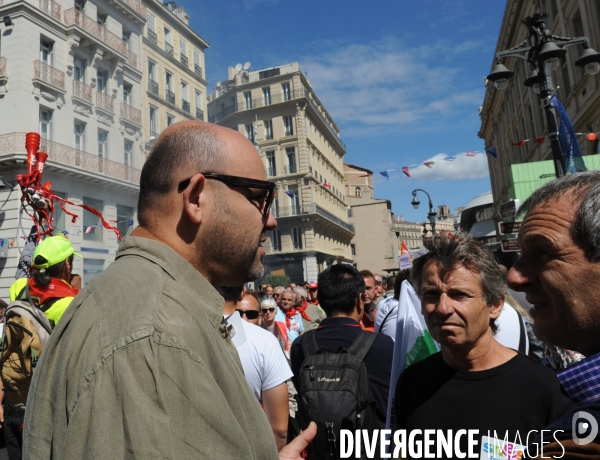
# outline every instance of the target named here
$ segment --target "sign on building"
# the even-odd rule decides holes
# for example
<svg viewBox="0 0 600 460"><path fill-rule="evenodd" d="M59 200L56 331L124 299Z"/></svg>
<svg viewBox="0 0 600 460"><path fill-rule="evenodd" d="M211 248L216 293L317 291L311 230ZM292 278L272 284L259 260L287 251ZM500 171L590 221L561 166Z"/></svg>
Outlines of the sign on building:
<svg viewBox="0 0 600 460"><path fill-rule="evenodd" d="M515 218L517 214L520 204L519 200L511 200L504 203L500 206L500 213L503 219Z"/></svg>
<svg viewBox="0 0 600 460"><path fill-rule="evenodd" d="M503 252L516 252L520 250L518 245L517 243L517 239L507 239L501 241L502 249Z"/></svg>
<svg viewBox="0 0 600 460"><path fill-rule="evenodd" d="M499 233L503 235L506 234L511 234L518 233L521 227L521 221L516 221L512 222L500 222L499 225Z"/></svg>

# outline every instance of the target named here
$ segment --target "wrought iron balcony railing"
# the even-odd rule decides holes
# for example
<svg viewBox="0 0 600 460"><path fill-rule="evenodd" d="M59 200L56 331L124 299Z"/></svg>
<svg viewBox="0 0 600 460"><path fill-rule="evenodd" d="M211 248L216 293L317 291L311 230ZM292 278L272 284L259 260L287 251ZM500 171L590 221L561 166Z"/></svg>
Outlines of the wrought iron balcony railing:
<svg viewBox="0 0 600 460"><path fill-rule="evenodd" d="M96 106L103 109L108 111L114 113L114 99L110 96L109 95L99 91L97 91L96 94Z"/></svg>
<svg viewBox="0 0 600 460"><path fill-rule="evenodd" d="M353 225L349 224L315 203L299 206L296 205L290 206L279 207L277 213L277 217L281 218L307 214L318 214L335 224L343 228L352 233L355 233L355 229Z"/></svg>
<svg viewBox="0 0 600 460"><path fill-rule="evenodd" d="M140 110L129 105L124 102L120 102L120 117L131 121L141 126L142 120L142 114Z"/></svg>
<svg viewBox="0 0 600 460"><path fill-rule="evenodd" d="M185 112L191 113L191 110L189 101L183 100L182 101L182 110L187 111Z"/></svg>
<svg viewBox="0 0 600 460"><path fill-rule="evenodd" d="M180 61L184 66L188 67L188 59L186 55L182 53L180 55Z"/></svg>
<svg viewBox="0 0 600 460"><path fill-rule="evenodd" d="M165 43L165 51L172 56L174 55L174 50L172 44L168 43Z"/></svg>
<svg viewBox="0 0 600 460"><path fill-rule="evenodd" d="M275 167L273 168L266 168L266 173L268 177L275 177L277 175L277 171Z"/></svg>
<svg viewBox="0 0 600 460"><path fill-rule="evenodd" d="M286 174L296 174L298 169L296 165L289 165L284 167L284 170Z"/></svg>
<svg viewBox="0 0 600 460"><path fill-rule="evenodd" d="M146 18L147 16L147 12L146 8L140 1L136 0L121 0L122 2L138 13L141 17Z"/></svg>
<svg viewBox="0 0 600 460"><path fill-rule="evenodd" d="M68 26L75 25L115 50L124 55L127 55L127 46L126 42L115 34L109 31L95 20L89 17L79 10L75 8L68 9L64 13L65 24Z"/></svg>
<svg viewBox="0 0 600 460"><path fill-rule="evenodd" d="M39 0L39 8L51 16L56 20L61 21L61 6L57 3L52 0Z"/></svg>
<svg viewBox="0 0 600 460"><path fill-rule="evenodd" d="M147 29L147 38L154 43L157 44L157 36L156 32L150 29Z"/></svg>
<svg viewBox="0 0 600 460"><path fill-rule="evenodd" d="M127 50L127 60L126 62L131 66L135 68L137 68L137 55L131 51L129 50Z"/></svg>
<svg viewBox="0 0 600 460"><path fill-rule="evenodd" d="M73 92L73 96L87 101L91 103L93 102L92 94L93 92L93 88L87 85L82 82L77 80L73 80L73 86L72 90Z"/></svg>
<svg viewBox="0 0 600 460"><path fill-rule="evenodd" d="M165 97L167 101L173 104L175 104L175 100L176 98L175 93L168 89L166 89L165 92Z"/></svg>
<svg viewBox="0 0 600 460"><path fill-rule="evenodd" d="M34 62L34 78L42 81L64 90L65 88L65 76L64 72L58 70L49 65L38 60Z"/></svg>
<svg viewBox="0 0 600 460"><path fill-rule="evenodd" d="M153 93L157 95L159 95L159 86L157 82L151 79L149 79L148 82L148 90Z"/></svg>
<svg viewBox="0 0 600 460"><path fill-rule="evenodd" d="M196 118L201 119L199 120L204 120L204 113L202 109L198 108L196 108Z"/></svg>
<svg viewBox="0 0 600 460"><path fill-rule="evenodd" d="M197 64L195 64L194 67L194 72L202 78L203 77L202 68Z"/></svg>
<svg viewBox="0 0 600 460"><path fill-rule="evenodd" d="M47 140L41 139L40 149L48 154L47 166L56 163L77 167L89 172L100 173L113 178L127 181L135 185L139 184L140 175L141 171L138 169L79 150L72 147ZM25 140L25 133L8 133L10 134L0 135L0 155L13 154L19 154L26 155Z"/></svg>

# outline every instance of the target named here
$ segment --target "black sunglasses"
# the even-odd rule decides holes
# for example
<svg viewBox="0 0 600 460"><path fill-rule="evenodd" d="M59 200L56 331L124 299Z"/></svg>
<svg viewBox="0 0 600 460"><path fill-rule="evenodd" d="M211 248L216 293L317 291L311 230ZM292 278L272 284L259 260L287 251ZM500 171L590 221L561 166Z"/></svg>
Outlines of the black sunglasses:
<svg viewBox="0 0 600 460"><path fill-rule="evenodd" d="M274 199L275 194L276 184L273 182L235 176L225 175L208 172L206 173L201 173L205 178L219 181L224 183L229 186L236 187L251 188L255 188L268 191L267 195L261 199L263 200L260 206L263 216L267 216ZM186 189L190 185L191 177L178 184L178 191L180 192Z"/></svg>
<svg viewBox="0 0 600 460"><path fill-rule="evenodd" d="M275 308L271 307L272 308L268 308L262 309L262 312L265 313L267 312L272 313L275 311Z"/></svg>
<svg viewBox="0 0 600 460"><path fill-rule="evenodd" d="M238 311L240 315L242 318L245 314L247 318L247 319L252 320L257 319L259 315L259 311L255 310L246 310L236 309L237 313Z"/></svg>

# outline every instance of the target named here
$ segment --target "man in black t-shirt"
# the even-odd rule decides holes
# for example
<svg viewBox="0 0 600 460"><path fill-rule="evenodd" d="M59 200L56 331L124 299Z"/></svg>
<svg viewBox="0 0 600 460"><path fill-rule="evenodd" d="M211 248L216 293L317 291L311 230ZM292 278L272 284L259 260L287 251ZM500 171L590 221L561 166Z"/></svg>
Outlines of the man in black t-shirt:
<svg viewBox="0 0 600 460"><path fill-rule="evenodd" d="M394 407L396 428L410 431L427 429L450 430L456 435L459 430L478 430L473 438L478 444L469 446L469 435L465 434L455 443L452 455L447 455L445 450L437 451L439 440L433 435L435 458L459 458L461 453L469 455L469 447L478 455L482 448L482 436L495 437L513 443L526 445L529 432L533 438L549 422L567 412L572 406L570 400L562 394L558 380L553 372L523 355L498 343L493 337L497 327L493 321L500 315L504 301L504 281L499 268L490 250L483 244L461 232L452 236L436 235L428 245L429 252L415 261L412 273L413 285L421 300L422 311L430 333L441 345L441 351L411 366L401 375L396 388Z"/></svg>

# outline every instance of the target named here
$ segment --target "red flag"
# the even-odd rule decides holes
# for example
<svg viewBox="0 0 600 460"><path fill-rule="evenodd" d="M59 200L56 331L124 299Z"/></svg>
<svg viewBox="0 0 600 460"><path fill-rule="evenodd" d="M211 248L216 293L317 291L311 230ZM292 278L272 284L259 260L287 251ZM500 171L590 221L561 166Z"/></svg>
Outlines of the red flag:
<svg viewBox="0 0 600 460"><path fill-rule="evenodd" d="M402 167L402 172L408 177L410 177L409 168L407 167Z"/></svg>
<svg viewBox="0 0 600 460"><path fill-rule="evenodd" d="M369 174L364 174L362 175L357 176L359 177L368 177L371 175Z"/></svg>
<svg viewBox="0 0 600 460"><path fill-rule="evenodd" d="M467 151L466 156L475 156L476 154L476 152L474 151L470 151L472 152L468 152Z"/></svg>
<svg viewBox="0 0 600 460"><path fill-rule="evenodd" d="M321 184L322 186L326 187L330 187L331 185L330 183L324 182L325 183Z"/></svg>
<svg viewBox="0 0 600 460"><path fill-rule="evenodd" d="M401 240L401 244L400 249L401 255L408 254L409 252L408 248L404 240Z"/></svg>
<svg viewBox="0 0 600 460"><path fill-rule="evenodd" d="M514 142L511 144L514 146L518 146L520 147L525 145L527 141L528 140L520 140L522 141Z"/></svg>
<svg viewBox="0 0 600 460"><path fill-rule="evenodd" d="M545 140L545 136L540 136L535 138L535 142L538 144L543 144Z"/></svg>
<svg viewBox="0 0 600 460"><path fill-rule="evenodd" d="M586 136L589 141L593 141L597 140L598 136L597 133L588 133L587 136Z"/></svg>

